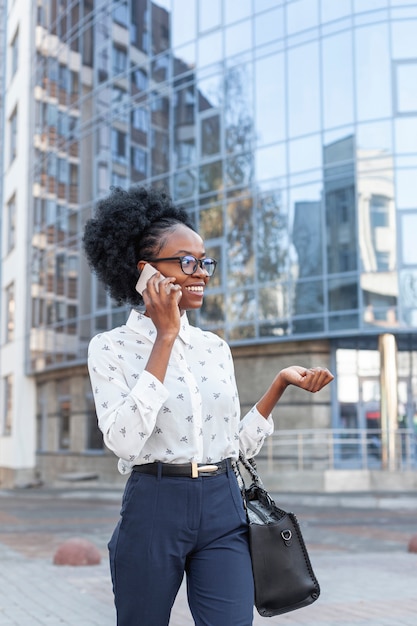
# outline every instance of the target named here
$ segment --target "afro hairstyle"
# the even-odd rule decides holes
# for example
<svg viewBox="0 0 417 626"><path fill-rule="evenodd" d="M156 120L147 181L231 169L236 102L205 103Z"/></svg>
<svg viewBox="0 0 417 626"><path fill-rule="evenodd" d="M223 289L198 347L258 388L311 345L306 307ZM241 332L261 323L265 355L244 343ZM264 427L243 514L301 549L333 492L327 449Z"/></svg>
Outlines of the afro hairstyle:
<svg viewBox="0 0 417 626"><path fill-rule="evenodd" d="M94 217L86 222L83 239L85 254L92 271L98 276L111 296L120 304L140 305L144 302L142 298L135 288L139 273L137 266L138 261L158 254L164 243L166 235L178 224L183 224L195 230L185 209L174 205L169 195L163 190L138 186L132 186L127 190L117 187L112 187L108 196L98 201Z"/></svg>

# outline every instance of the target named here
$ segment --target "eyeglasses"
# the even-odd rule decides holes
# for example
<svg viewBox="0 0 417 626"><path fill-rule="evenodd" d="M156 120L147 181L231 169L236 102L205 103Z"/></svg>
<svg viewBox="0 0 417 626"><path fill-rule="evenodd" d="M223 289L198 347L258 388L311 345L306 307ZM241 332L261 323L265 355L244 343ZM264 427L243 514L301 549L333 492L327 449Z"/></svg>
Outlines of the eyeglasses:
<svg viewBox="0 0 417 626"><path fill-rule="evenodd" d="M213 275L217 264L217 262L214 258L207 257L203 259L198 259L192 255L185 255L187 256L173 257L160 258L156 258L146 259L150 262L177 261L179 262L182 270L185 274L190 275L196 272L199 265L201 269L205 270L210 277Z"/></svg>

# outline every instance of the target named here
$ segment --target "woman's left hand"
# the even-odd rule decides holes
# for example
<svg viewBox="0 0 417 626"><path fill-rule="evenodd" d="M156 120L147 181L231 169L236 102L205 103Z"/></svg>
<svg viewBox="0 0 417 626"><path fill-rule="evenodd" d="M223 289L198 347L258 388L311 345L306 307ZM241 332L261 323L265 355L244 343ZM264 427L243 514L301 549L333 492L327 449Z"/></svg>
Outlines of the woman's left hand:
<svg viewBox="0 0 417 626"><path fill-rule="evenodd" d="M279 375L283 378L287 385L293 385L310 392L315 393L319 391L335 378L327 368L316 367L308 369L294 365L282 370Z"/></svg>

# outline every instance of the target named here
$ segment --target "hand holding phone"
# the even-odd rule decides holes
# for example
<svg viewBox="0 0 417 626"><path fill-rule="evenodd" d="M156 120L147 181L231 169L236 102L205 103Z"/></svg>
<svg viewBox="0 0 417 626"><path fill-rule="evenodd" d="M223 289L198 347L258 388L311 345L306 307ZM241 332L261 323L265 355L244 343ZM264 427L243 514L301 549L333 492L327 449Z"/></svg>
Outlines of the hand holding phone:
<svg viewBox="0 0 417 626"><path fill-rule="evenodd" d="M157 271L153 266L148 263L146 263L143 268L141 272L138 280L136 286L136 290L142 295L145 288L146 288L148 280L154 275ZM161 274L161 281L164 277ZM157 292L158 290L158 286L156 286Z"/></svg>

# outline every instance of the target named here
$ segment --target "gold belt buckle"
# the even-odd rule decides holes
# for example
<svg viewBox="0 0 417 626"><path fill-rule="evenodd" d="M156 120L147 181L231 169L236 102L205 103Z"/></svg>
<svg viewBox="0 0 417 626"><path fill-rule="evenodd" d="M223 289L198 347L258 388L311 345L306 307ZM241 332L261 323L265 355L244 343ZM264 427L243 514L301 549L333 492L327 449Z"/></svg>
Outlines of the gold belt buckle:
<svg viewBox="0 0 417 626"><path fill-rule="evenodd" d="M194 478L198 478L199 472L213 472L217 470L218 470L218 466L213 464L207 465L198 466L197 462L192 462L191 465L191 477Z"/></svg>

